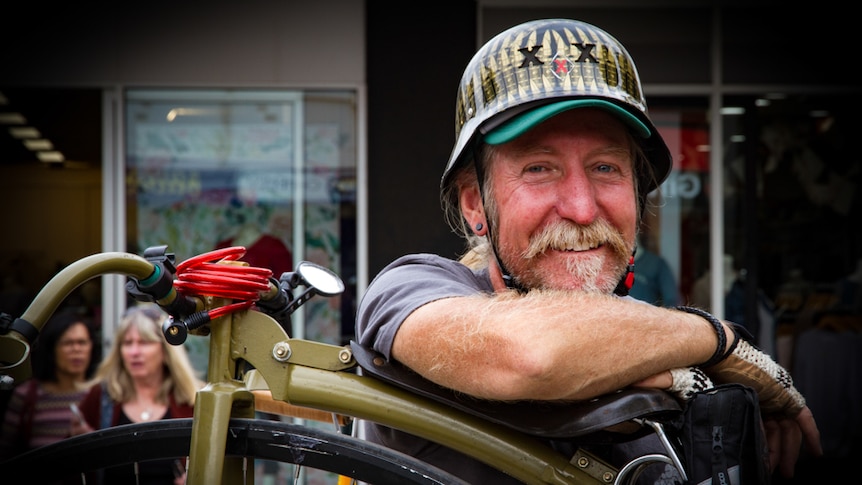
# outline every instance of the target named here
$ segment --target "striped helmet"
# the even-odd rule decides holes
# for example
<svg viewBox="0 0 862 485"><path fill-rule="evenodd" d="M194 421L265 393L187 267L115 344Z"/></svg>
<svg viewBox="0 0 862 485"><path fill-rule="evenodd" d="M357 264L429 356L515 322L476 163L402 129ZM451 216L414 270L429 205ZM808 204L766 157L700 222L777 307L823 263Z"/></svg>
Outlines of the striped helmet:
<svg viewBox="0 0 862 485"><path fill-rule="evenodd" d="M640 174L639 189L642 197L657 187L669 175L672 161L668 148L649 117L638 74L633 61L621 43L605 31L585 22L565 19L545 19L523 23L498 34L478 51L466 68L457 91L455 128L456 142L442 177L441 186L445 191L454 172L473 157L473 148L477 143L500 144L513 139L539 123L565 110L580 107L593 107L609 111L623 121L641 141L641 145L653 169L653 174Z"/></svg>

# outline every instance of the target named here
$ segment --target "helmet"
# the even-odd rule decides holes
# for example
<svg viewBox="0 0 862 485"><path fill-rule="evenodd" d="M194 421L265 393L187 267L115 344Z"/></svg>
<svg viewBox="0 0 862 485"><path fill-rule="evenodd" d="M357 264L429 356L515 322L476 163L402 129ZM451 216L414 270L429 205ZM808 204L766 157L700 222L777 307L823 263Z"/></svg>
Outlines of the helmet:
<svg viewBox="0 0 862 485"><path fill-rule="evenodd" d="M454 171L472 158L473 147L477 143L499 144L513 139L542 121L568 109L590 106L606 110L615 115L642 138L641 145L653 170L653 175L640 174L639 187L643 198L669 175L672 163L669 150L649 117L638 74L633 61L623 46L608 33L588 23L565 19L547 19L527 22L513 27L495 36L476 53L466 68L458 88L456 103L455 144L440 182L445 192Z"/></svg>

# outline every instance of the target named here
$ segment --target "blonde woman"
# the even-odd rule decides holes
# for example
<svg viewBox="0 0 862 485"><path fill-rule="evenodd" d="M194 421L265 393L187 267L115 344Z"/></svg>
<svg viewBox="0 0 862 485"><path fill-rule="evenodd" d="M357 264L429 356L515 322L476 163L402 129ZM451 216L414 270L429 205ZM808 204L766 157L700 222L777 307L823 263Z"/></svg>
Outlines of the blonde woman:
<svg viewBox="0 0 862 485"><path fill-rule="evenodd" d="M84 421L73 425L73 434L79 434L106 427L165 419L193 417L195 394L203 384L197 375L184 348L168 344L162 335L161 326L168 315L155 305L150 304L131 307L123 316L110 351L100 363L90 389L79 405ZM184 483L184 469L182 464L169 460L139 463L140 483ZM137 483L134 468L131 464L105 469L103 483Z"/></svg>

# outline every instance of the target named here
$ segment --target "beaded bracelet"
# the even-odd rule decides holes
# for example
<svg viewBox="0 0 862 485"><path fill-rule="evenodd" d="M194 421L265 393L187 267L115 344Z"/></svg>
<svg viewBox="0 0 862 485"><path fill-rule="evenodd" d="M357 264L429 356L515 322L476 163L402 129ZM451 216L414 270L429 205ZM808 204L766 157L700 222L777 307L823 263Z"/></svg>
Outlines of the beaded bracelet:
<svg viewBox="0 0 862 485"><path fill-rule="evenodd" d="M709 367L718 363L724 359L726 355L725 348L727 344L727 339L723 324L719 320L709 313L698 308L686 306L677 306L675 309L700 316L705 319L713 326L718 338L718 343L714 354L705 362L697 366L701 368Z"/></svg>

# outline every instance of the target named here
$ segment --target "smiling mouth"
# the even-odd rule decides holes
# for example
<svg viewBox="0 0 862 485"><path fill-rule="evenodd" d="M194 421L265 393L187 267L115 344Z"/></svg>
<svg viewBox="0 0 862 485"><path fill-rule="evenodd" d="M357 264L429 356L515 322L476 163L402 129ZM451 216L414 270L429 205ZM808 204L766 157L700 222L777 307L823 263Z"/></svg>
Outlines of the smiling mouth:
<svg viewBox="0 0 862 485"><path fill-rule="evenodd" d="M530 259L545 254L554 252L559 253L566 253L570 254L583 253L603 248L606 244L606 242L597 243L593 242L561 241L562 244L549 244L541 248L534 246L528 249L525 253L525 258Z"/></svg>
<svg viewBox="0 0 862 485"><path fill-rule="evenodd" d="M557 247L553 247L547 248L552 250L566 252L581 252L598 249L604 246L604 242L599 244L589 245L575 246Z"/></svg>

